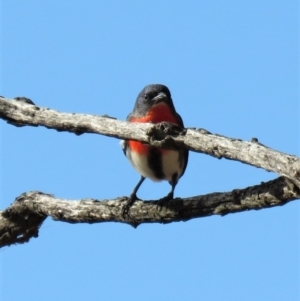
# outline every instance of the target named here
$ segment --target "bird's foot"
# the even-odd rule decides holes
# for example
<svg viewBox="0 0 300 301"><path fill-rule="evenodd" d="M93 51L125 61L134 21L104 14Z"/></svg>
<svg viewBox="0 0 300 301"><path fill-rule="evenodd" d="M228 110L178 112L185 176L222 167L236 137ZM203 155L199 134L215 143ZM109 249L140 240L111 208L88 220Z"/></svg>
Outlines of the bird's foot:
<svg viewBox="0 0 300 301"><path fill-rule="evenodd" d="M125 205L123 206L122 210L122 214L123 218L127 217L130 209L132 205L133 205L136 200L141 200L135 195L137 194L131 194L128 199Z"/></svg>
<svg viewBox="0 0 300 301"><path fill-rule="evenodd" d="M171 191L168 195L162 198L157 201L159 206L164 207L162 206L167 206L170 200L172 200L174 197L174 195Z"/></svg>

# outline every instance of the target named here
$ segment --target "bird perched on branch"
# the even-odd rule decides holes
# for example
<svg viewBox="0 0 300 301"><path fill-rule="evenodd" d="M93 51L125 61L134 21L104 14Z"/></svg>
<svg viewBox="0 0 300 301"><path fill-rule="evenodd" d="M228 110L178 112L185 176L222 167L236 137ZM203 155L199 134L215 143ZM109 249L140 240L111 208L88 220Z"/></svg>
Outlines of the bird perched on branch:
<svg viewBox="0 0 300 301"><path fill-rule="evenodd" d="M174 195L174 191L180 177L184 174L188 160L188 150L185 149L171 150L159 148L136 141L130 140L124 140L121 142L124 153L131 163L134 168L142 175L130 196L128 202L124 208L125 215L131 206L137 198L137 191L145 179L148 178L154 181L160 181L164 180L168 181L171 186L171 190L167 196L159 200L165 201L173 199ZM147 86L139 93L132 112L127 116L127 121L141 123L152 123L169 122L183 128L184 126L181 116L176 112L169 89L165 86L160 84L153 84Z"/></svg>

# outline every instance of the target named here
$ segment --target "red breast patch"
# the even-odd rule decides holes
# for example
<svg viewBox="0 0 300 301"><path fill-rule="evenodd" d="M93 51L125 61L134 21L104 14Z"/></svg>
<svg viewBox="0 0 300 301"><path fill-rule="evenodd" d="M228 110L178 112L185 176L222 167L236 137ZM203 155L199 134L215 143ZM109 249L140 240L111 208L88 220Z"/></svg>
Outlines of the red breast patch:
<svg viewBox="0 0 300 301"><path fill-rule="evenodd" d="M157 123L165 121L167 122L171 122L175 124L179 124L176 115L175 116L167 104L163 103L158 103L160 104L155 105L152 107L150 109L144 117L136 117L138 118L133 117L129 120L132 122L137 122L146 123L148 122Z"/></svg>
<svg viewBox="0 0 300 301"><path fill-rule="evenodd" d="M142 155L143 154L148 154L149 147L150 146L137 141L129 140L128 143L131 150L138 153Z"/></svg>
<svg viewBox="0 0 300 301"><path fill-rule="evenodd" d="M160 103L160 104L152 106L150 109L144 117L131 117L130 122L148 123L147 122L157 123L165 121L165 122L169 122L180 125L177 118L173 113L167 104L163 103ZM129 140L128 142L131 150L140 154L147 154L150 146L137 141L135 141ZM162 152L168 152L168 150L161 149Z"/></svg>

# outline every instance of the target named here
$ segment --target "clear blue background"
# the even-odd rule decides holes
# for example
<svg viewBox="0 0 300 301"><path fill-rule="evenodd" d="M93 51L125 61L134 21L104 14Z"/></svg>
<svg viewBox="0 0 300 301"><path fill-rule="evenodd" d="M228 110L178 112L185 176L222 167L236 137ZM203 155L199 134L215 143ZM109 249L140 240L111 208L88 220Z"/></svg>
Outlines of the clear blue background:
<svg viewBox="0 0 300 301"><path fill-rule="evenodd" d="M151 83L164 83L170 88L176 108L183 118L187 127L202 127L212 132L249 141L253 137L272 148L299 156L299 1L237 1L23 1L7 0L1 2L1 95L8 97L23 96L29 97L38 105L62 111L95 114L107 114L123 120L132 109L137 95L144 86ZM1 249L1 301L34 300L197 300L290 301L299 300L299 202L295 201L284 206L271 209L234 214L223 217L216 216L166 225L144 224L136 229L120 223L70 225L48 219L40 229L40 236L26 244ZM129 195L139 178L122 153L117 139L88 134L80 136L41 128L16 128L1 121L1 209L7 208L22 192L37 190L67 199L93 198L106 199ZM242 188L276 178L275 174L236 162L215 159L201 154L191 153L187 171L176 188L175 195L185 197ZM145 199L159 198L170 192L168 183L157 184L147 180L141 188L139 196Z"/></svg>

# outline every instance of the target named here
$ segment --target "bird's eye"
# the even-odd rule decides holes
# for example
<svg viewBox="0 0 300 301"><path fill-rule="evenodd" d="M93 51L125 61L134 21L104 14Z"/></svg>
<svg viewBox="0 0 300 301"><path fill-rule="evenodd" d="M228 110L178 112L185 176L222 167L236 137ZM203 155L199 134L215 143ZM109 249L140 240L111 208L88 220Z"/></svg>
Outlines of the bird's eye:
<svg viewBox="0 0 300 301"><path fill-rule="evenodd" d="M144 97L145 100L148 100L149 98L147 94L145 94Z"/></svg>

